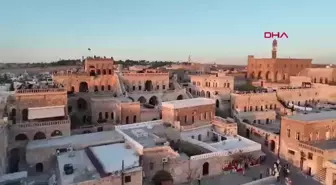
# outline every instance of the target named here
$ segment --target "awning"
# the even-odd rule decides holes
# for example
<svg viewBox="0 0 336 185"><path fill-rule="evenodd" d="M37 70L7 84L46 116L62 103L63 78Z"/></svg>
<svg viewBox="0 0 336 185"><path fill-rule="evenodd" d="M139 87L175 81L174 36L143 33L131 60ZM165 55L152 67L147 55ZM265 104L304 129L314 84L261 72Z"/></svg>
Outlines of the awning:
<svg viewBox="0 0 336 185"><path fill-rule="evenodd" d="M65 116L65 106L51 106L49 107L40 107L28 108L28 119L36 119L47 118L58 117Z"/></svg>

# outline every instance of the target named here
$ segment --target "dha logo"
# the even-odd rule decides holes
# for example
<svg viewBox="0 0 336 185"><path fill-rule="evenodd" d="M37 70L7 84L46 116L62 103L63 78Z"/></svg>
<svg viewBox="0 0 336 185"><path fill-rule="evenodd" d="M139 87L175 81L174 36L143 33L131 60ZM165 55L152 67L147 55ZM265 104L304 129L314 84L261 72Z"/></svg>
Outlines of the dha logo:
<svg viewBox="0 0 336 185"><path fill-rule="evenodd" d="M269 38L273 39L275 37L279 39L283 38L285 38L283 37L288 38L288 36L286 32L281 32L283 33L279 32L264 32L264 38L268 39Z"/></svg>

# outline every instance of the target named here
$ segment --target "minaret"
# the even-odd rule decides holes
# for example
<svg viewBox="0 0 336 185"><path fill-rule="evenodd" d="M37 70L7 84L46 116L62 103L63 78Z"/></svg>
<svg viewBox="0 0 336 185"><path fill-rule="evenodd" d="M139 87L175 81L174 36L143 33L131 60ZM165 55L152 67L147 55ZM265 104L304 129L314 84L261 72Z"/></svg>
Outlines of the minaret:
<svg viewBox="0 0 336 185"><path fill-rule="evenodd" d="M275 59L277 58L277 44L278 46L277 41L275 38L272 43L272 58Z"/></svg>

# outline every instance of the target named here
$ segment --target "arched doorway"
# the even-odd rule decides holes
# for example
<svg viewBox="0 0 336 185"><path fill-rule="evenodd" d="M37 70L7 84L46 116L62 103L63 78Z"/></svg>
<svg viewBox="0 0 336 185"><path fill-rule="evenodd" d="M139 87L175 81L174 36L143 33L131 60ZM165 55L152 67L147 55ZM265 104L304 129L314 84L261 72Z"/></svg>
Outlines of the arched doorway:
<svg viewBox="0 0 336 185"><path fill-rule="evenodd" d="M206 162L203 164L202 171L202 175L205 176L209 174L209 164L210 163Z"/></svg>
<svg viewBox="0 0 336 185"><path fill-rule="evenodd" d="M136 123L137 122L137 118L135 114L133 117L133 123Z"/></svg>
<svg viewBox="0 0 336 185"><path fill-rule="evenodd" d="M201 97L205 97L205 93L202 89L201 93Z"/></svg>
<svg viewBox="0 0 336 185"><path fill-rule="evenodd" d="M270 150L273 152L275 152L275 141L273 140L271 140L270 145Z"/></svg>
<svg viewBox="0 0 336 185"><path fill-rule="evenodd" d="M22 119L23 121L27 121L28 119L28 109L23 109L22 112Z"/></svg>
<svg viewBox="0 0 336 185"><path fill-rule="evenodd" d="M56 130L51 133L51 137L62 136L62 132L58 130Z"/></svg>
<svg viewBox="0 0 336 185"><path fill-rule="evenodd" d="M151 80L147 80L145 83L145 91L151 91L153 87L152 82Z"/></svg>
<svg viewBox="0 0 336 185"><path fill-rule="evenodd" d="M9 171L10 173L14 173L19 171L20 154L20 149L18 148L14 148L10 151L9 158Z"/></svg>
<svg viewBox="0 0 336 185"><path fill-rule="evenodd" d="M82 99L84 98L79 98L77 101L77 106L78 110L82 111L87 109L87 104L86 100Z"/></svg>
<svg viewBox="0 0 336 185"><path fill-rule="evenodd" d="M278 72L279 71L276 71L274 75L274 80L276 83L279 79L278 75L279 77Z"/></svg>
<svg viewBox="0 0 336 185"><path fill-rule="evenodd" d="M141 96L138 100L138 102L140 102L142 104L146 103L147 101L145 97Z"/></svg>
<svg viewBox="0 0 336 185"><path fill-rule="evenodd" d="M11 115L10 116L11 120L15 120L16 118L16 110L14 107L11 111Z"/></svg>
<svg viewBox="0 0 336 185"><path fill-rule="evenodd" d="M134 101L134 99L132 97L128 97L128 99L130 99L133 103Z"/></svg>
<svg viewBox="0 0 336 185"><path fill-rule="evenodd" d="M259 71L258 74L257 78L260 79L262 79L262 71Z"/></svg>
<svg viewBox="0 0 336 185"><path fill-rule="evenodd" d="M161 170L157 172L156 173L153 177L152 179L153 185L173 185L173 179L172 175L168 172L163 170Z"/></svg>
<svg viewBox="0 0 336 185"><path fill-rule="evenodd" d="M128 123L129 125L129 115L128 117L127 115L125 120L127 121L125 121L127 125Z"/></svg>
<svg viewBox="0 0 336 185"><path fill-rule="evenodd" d="M24 141L28 140L28 139L27 135L23 134L18 134L17 136L16 134L15 141Z"/></svg>
<svg viewBox="0 0 336 185"><path fill-rule="evenodd" d="M271 80L270 71L267 71L265 75L265 79L267 80Z"/></svg>
<svg viewBox="0 0 336 185"><path fill-rule="evenodd" d="M79 87L79 92L88 92L89 91L87 82L80 82Z"/></svg>
<svg viewBox="0 0 336 185"><path fill-rule="evenodd" d="M37 163L35 166L36 172L43 172L43 164L41 163Z"/></svg>
<svg viewBox="0 0 336 185"><path fill-rule="evenodd" d="M183 100L183 96L181 95L180 94L177 98L177 100Z"/></svg>
<svg viewBox="0 0 336 185"><path fill-rule="evenodd" d="M216 103L216 108L219 108L219 100L217 98Z"/></svg>
<svg viewBox="0 0 336 185"><path fill-rule="evenodd" d="M206 97L209 98L210 98L210 92L208 90L206 93Z"/></svg>
<svg viewBox="0 0 336 185"><path fill-rule="evenodd" d="M255 79L255 73L253 71L250 75L251 80L252 79Z"/></svg>
<svg viewBox="0 0 336 185"><path fill-rule="evenodd" d="M46 135L42 132L37 132L34 136L33 140L34 139L35 140L39 140L46 139Z"/></svg>
<svg viewBox="0 0 336 185"><path fill-rule="evenodd" d="M150 104L154 106L158 105L158 101L156 96L152 96L149 101L149 105Z"/></svg>

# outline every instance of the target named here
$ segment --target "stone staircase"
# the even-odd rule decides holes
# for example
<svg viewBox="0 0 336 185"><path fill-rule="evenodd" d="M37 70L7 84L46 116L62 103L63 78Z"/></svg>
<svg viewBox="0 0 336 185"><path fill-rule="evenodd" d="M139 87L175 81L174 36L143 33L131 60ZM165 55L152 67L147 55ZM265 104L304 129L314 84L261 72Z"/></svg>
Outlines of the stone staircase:
<svg viewBox="0 0 336 185"><path fill-rule="evenodd" d="M128 93L125 88L124 84L121 82L121 78L119 73L116 73L117 79L116 77L119 88L119 91L121 92L118 92L126 97L128 97Z"/></svg>
<svg viewBox="0 0 336 185"><path fill-rule="evenodd" d="M325 184L326 174L326 168L323 168L319 170L313 178L320 182L320 183Z"/></svg>
<svg viewBox="0 0 336 185"><path fill-rule="evenodd" d="M186 89L186 93L189 98L190 99L194 98L192 94L187 90Z"/></svg>

